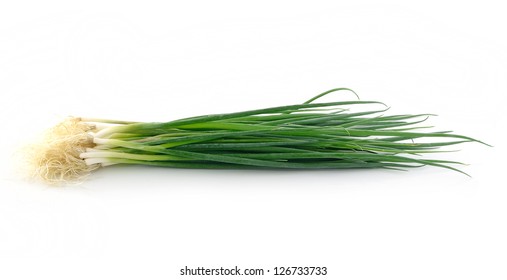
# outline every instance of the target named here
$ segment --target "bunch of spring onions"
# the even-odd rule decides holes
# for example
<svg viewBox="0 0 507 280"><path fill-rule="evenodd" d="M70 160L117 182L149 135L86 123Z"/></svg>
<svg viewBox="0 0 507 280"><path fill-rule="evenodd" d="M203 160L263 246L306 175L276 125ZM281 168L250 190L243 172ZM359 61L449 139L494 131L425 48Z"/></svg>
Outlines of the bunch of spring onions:
<svg viewBox="0 0 507 280"><path fill-rule="evenodd" d="M370 168L405 169L429 165L463 172L455 167L459 162L424 158L422 154L439 151L441 147L467 142L481 142L472 138L444 131L427 133L427 127L415 126L427 120L428 115L386 115L387 108L383 103L374 101L348 101L320 103L316 101L323 96L336 91L350 89L338 88L323 93L301 104L283 106L225 114L206 115L165 122L132 122L79 118L69 118L48 131L43 142L34 149L31 158L34 176L51 184L58 184L79 181L97 168L120 164L130 164L180 168L215 169L331 169ZM360 110L367 104L376 104L381 108L377 110ZM359 110L351 112L349 106Z"/></svg>

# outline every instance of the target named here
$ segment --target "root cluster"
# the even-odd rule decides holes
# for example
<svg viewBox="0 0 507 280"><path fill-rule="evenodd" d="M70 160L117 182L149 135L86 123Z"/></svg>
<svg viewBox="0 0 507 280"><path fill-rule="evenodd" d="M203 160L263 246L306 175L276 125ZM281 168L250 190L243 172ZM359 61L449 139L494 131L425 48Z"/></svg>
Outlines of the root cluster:
<svg viewBox="0 0 507 280"><path fill-rule="evenodd" d="M94 125L88 123L82 122L80 118L76 118L70 117L47 131L39 143L32 145L29 149L29 155L27 159L29 162L32 177L53 185L72 182L79 182L93 170L99 167L99 165L87 165L84 160L80 158L80 154L86 151L86 148L91 148L96 145L93 142L93 136L89 133L96 129Z"/></svg>

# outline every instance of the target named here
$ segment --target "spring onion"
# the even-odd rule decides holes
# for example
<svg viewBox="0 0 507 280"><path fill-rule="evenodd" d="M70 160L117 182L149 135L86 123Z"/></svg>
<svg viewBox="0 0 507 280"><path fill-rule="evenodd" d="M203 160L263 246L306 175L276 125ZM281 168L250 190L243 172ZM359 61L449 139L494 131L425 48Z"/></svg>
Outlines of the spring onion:
<svg viewBox="0 0 507 280"><path fill-rule="evenodd" d="M431 115L384 115L388 108L381 102L355 100L317 103L318 99L332 92L343 90L353 91L346 88L337 88L322 93L304 103L225 114L206 115L165 122L135 122L71 117L49 130L41 143L33 148L30 158L33 176L51 184L58 184L80 181L94 170L103 167L120 164L146 165L177 168L218 169L329 169L380 168L401 170L424 166L441 167L464 173L456 167L461 162L425 158L423 154L441 152L440 148L467 142L482 142L466 136L454 134L449 131L427 131L427 127L419 126ZM376 110L361 109L372 105L379 106Z"/></svg>

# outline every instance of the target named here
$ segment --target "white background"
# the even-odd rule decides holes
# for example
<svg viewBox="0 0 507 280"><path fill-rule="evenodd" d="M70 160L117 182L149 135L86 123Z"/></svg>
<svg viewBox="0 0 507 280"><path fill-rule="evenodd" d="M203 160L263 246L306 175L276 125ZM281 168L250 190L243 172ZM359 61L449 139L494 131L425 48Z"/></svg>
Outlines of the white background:
<svg viewBox="0 0 507 280"><path fill-rule="evenodd" d="M181 277L178 271L185 266L271 268L275 266L328 266L329 276L305 279L507 279L507 188L500 182L505 181L505 95L507 91L507 49L505 8L497 1L426 1L416 4L412 1L212 1L0 1L0 80L2 131L1 136L0 239L0 279L256 279L252 277ZM109 168L98 171L85 184L55 189L20 179L10 157L34 135L67 115L147 121L162 121L209 113L218 113L297 103L328 89L343 86L355 89L363 100L380 100L391 106L391 113L434 113L439 115L429 121L441 130L449 129L487 141L493 148L471 143L460 146L460 152L447 154L446 158L471 164L463 168L472 178L450 171L428 167L407 172L385 171L314 171L308 172L179 170L136 167ZM304 279L299 277L264 276L257 279ZM332 96L340 101L352 98L350 94L342 93Z"/></svg>

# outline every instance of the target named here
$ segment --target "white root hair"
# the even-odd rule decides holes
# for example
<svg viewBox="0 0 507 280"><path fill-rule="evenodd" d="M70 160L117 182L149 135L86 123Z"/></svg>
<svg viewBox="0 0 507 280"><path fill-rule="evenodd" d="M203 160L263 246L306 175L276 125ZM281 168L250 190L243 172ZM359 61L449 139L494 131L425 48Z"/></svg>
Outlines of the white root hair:
<svg viewBox="0 0 507 280"><path fill-rule="evenodd" d="M69 117L63 121L47 131L39 142L28 147L28 152L27 159L31 177L45 182L51 185L56 185L65 184L82 181L91 171L100 167L101 164L87 165L84 159L80 158L81 153L85 152L87 148L92 148L95 146L91 132L96 129L95 125L81 121L81 118Z"/></svg>

